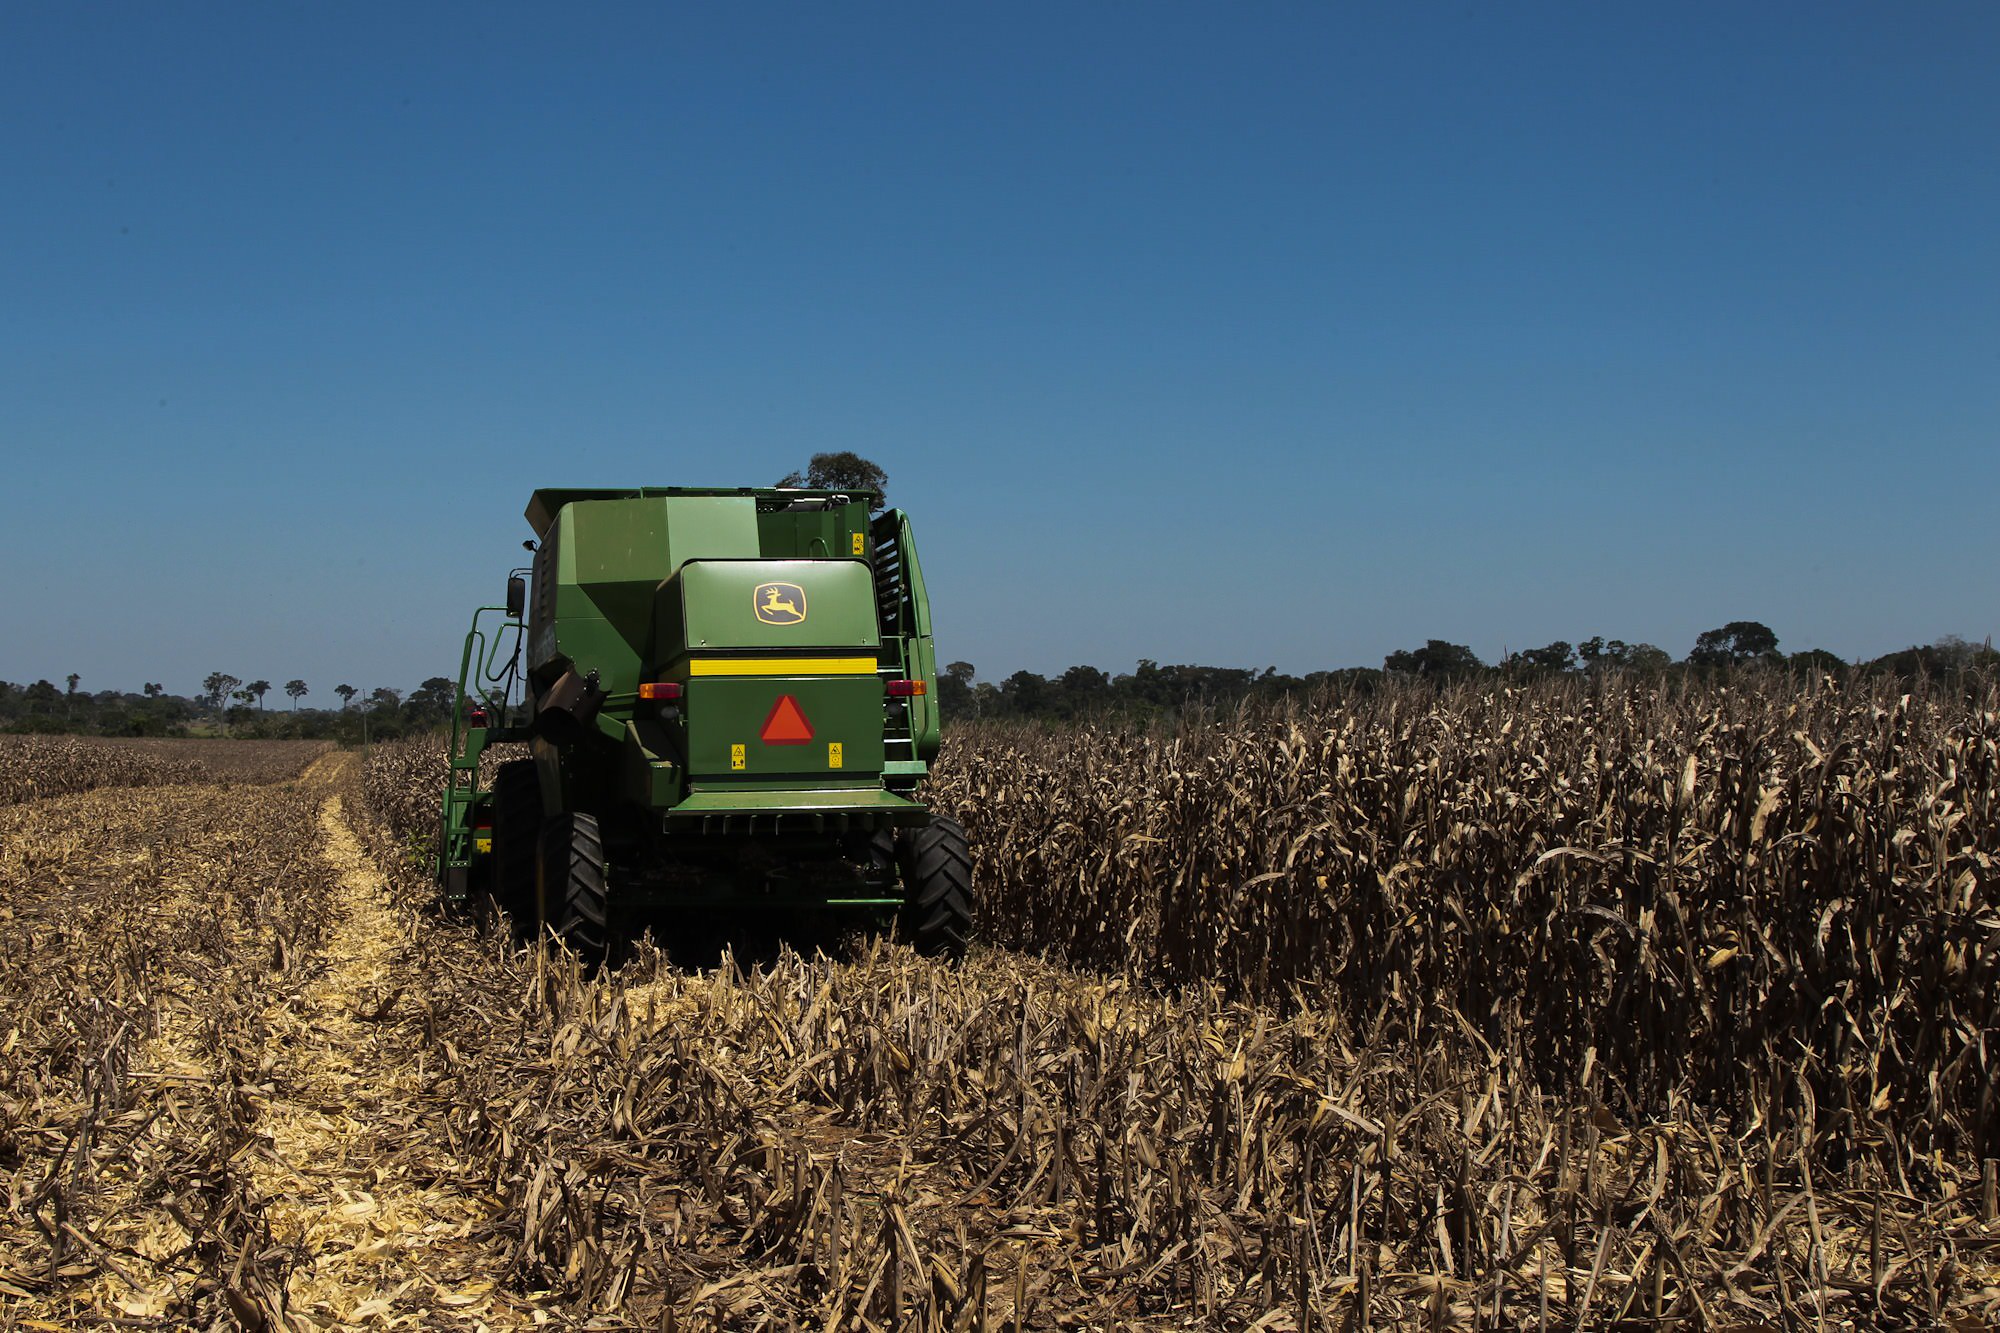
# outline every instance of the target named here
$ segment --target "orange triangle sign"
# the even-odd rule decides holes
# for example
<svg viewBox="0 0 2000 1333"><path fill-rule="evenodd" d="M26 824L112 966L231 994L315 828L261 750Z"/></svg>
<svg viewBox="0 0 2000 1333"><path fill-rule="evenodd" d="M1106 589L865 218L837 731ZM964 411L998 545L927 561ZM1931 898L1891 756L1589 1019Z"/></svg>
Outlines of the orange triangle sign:
<svg viewBox="0 0 2000 1333"><path fill-rule="evenodd" d="M766 745L795 745L809 743L814 737L814 730L794 697L788 694L780 696L760 730L760 738Z"/></svg>

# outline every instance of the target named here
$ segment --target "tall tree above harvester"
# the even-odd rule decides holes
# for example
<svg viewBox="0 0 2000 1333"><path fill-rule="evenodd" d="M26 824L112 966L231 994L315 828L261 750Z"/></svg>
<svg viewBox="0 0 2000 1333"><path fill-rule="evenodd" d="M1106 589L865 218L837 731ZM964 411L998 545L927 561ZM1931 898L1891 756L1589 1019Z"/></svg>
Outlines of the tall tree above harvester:
<svg viewBox="0 0 2000 1333"><path fill-rule="evenodd" d="M783 488L801 487L826 490L873 491L876 497L870 508L881 509L886 503L887 471L851 451L813 454L804 473L793 471L778 480L777 486Z"/></svg>
<svg viewBox="0 0 2000 1333"><path fill-rule="evenodd" d="M1700 634L1687 660L1691 664L1705 666L1734 666L1757 660L1775 661L1779 659L1777 635L1766 625L1753 621L1736 621Z"/></svg>

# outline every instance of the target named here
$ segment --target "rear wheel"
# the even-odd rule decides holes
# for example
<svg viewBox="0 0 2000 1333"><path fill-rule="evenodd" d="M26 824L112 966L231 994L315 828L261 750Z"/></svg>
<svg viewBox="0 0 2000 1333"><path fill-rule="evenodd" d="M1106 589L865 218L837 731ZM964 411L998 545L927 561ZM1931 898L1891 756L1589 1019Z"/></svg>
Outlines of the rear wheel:
<svg viewBox="0 0 2000 1333"><path fill-rule="evenodd" d="M965 832L955 821L939 817L920 829L897 836L896 843L905 889L905 904L902 914L902 933L922 955L957 959L964 956L972 934L974 907L971 858Z"/></svg>
<svg viewBox="0 0 2000 1333"><path fill-rule="evenodd" d="M520 925L525 926L533 920L537 876L536 859L542 812L539 780L533 760L513 760L498 766L491 797L493 838L490 887L491 896Z"/></svg>
<svg viewBox="0 0 2000 1333"><path fill-rule="evenodd" d="M542 829L536 902L540 921L559 935L586 962L604 961L611 940L607 866L602 835L596 817L585 813L565 813L546 820Z"/></svg>

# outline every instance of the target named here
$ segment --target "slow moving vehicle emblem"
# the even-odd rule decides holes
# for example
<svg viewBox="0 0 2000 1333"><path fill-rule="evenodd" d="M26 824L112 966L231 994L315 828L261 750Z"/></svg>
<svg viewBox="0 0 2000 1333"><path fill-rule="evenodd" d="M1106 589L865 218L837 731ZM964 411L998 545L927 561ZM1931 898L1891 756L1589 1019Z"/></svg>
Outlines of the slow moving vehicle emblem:
<svg viewBox="0 0 2000 1333"><path fill-rule="evenodd" d="M805 592L800 585L786 582L772 582L758 585L753 594L753 604L757 618L764 623L776 625L795 625L805 621L807 612Z"/></svg>
<svg viewBox="0 0 2000 1333"><path fill-rule="evenodd" d="M768 746L805 745L813 739L814 729L794 696L785 693L776 700L759 733L760 740Z"/></svg>

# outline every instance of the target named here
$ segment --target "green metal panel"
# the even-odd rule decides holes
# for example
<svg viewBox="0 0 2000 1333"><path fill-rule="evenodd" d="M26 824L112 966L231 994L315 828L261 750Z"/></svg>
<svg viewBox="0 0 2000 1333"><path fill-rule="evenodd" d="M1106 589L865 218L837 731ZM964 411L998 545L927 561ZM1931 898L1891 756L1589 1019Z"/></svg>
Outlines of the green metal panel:
<svg viewBox="0 0 2000 1333"><path fill-rule="evenodd" d="M682 796L684 773L672 758L674 745L660 722L648 719L625 723L621 753L624 769L622 777L625 799L650 809L663 809L676 803Z"/></svg>
<svg viewBox="0 0 2000 1333"><path fill-rule="evenodd" d="M780 509L759 511L758 520L762 555L774 558L837 558L866 557L872 544L869 534L870 519L866 502L829 506L818 509Z"/></svg>
<svg viewBox="0 0 2000 1333"><path fill-rule="evenodd" d="M829 501L841 497L859 498L855 506L864 516L877 494L870 490L839 491L805 488L770 488L649 486L628 488L543 488L533 492L524 514L538 538L545 536L563 506L580 501L671 497L752 499L763 511L802 512L789 507L799 501Z"/></svg>
<svg viewBox="0 0 2000 1333"><path fill-rule="evenodd" d="M764 560L742 561L701 559L687 564L662 591L663 609L659 623L663 636L655 645L656 661L664 665L704 650L749 650L782 652L875 650L879 645L873 584L867 564L857 560Z"/></svg>
<svg viewBox="0 0 2000 1333"><path fill-rule="evenodd" d="M864 811L898 815L922 816L926 807L875 787L862 787L855 789L832 788L696 791L668 813L675 815L725 814L741 811L776 812L794 811L837 812Z"/></svg>
<svg viewBox="0 0 2000 1333"><path fill-rule="evenodd" d="M698 559L756 558L761 552L754 499L749 496L711 497L669 496L665 502L669 512L671 543L669 562L664 566L654 565L653 582L672 575L685 562Z"/></svg>
<svg viewBox="0 0 2000 1333"><path fill-rule="evenodd" d="M567 502L556 515L553 526L555 591L550 625L538 625L529 661L535 667L559 654L581 672L596 669L606 690L627 693L638 685L645 655L653 640L653 612L658 585L684 562L699 557L754 558L759 550L754 499L744 496L659 496L629 499L595 499ZM537 592L538 615L547 603Z"/></svg>
<svg viewBox="0 0 2000 1333"><path fill-rule="evenodd" d="M916 754L925 761L936 760L941 744L940 719L937 704L937 684L930 607L908 516L900 510L892 511L897 529L897 546L901 555L906 596L909 613L907 629L911 636L913 652L909 667L912 677L924 683L926 693L910 700L910 724Z"/></svg>
<svg viewBox="0 0 2000 1333"><path fill-rule="evenodd" d="M683 711L687 721L690 777L706 785L730 779L800 778L878 780L883 764L883 688L874 674L839 677L696 678L689 682ZM811 739L800 744L768 744L759 737L782 697L792 698L812 731ZM836 767L830 747L838 745L840 762Z"/></svg>

